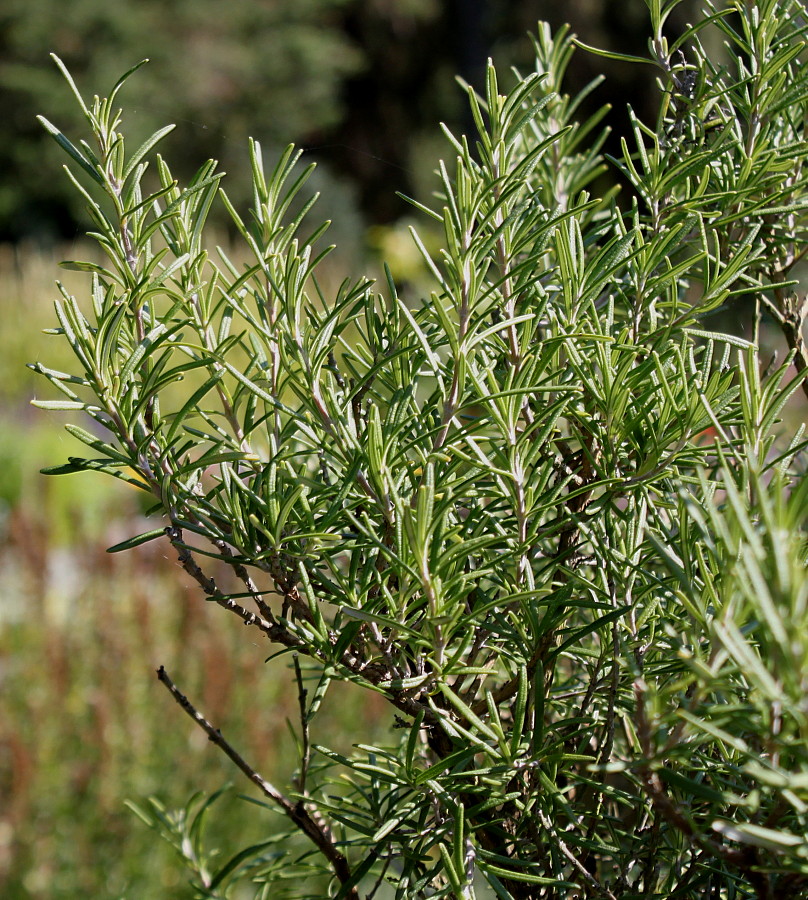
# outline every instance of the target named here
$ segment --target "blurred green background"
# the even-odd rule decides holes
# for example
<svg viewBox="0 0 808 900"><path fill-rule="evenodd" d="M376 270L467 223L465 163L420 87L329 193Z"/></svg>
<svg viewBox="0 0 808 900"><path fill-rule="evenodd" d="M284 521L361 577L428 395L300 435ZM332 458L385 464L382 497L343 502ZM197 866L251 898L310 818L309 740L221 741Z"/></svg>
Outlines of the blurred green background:
<svg viewBox="0 0 808 900"><path fill-rule="evenodd" d="M81 242L86 219L60 168L64 158L34 120L43 113L73 138L84 134L79 113L47 53L57 52L87 94L107 92L122 71L146 56L152 61L124 89L125 129L132 142L170 121L179 125L163 149L176 174L187 177L209 156L221 160L231 197L247 202L247 135L261 139L267 155L293 140L320 164L314 188L324 191L319 214L335 220L333 237L342 249L334 265L355 270L384 254L404 278L413 258L403 237L408 208L395 191L429 200L433 167L443 150L438 121L459 132L470 129L455 73L476 85L488 56L507 66L530 66L530 44L524 34L540 19L570 22L585 42L642 54L646 21L644 0L569 0L564 4L532 0L228 0L4 0L0 9L0 403L0 896L7 899L191 897L183 871L165 847L122 804L156 793L170 808L182 805L194 789L215 790L232 777L237 790L221 802L213 838L227 850L272 831L274 819L236 797L240 777L181 714L153 675L160 663L256 768L282 785L295 762L285 719L295 719L296 700L284 659L265 665L269 651L219 608L205 604L160 541L114 557L104 548L146 528L134 492L89 475L46 479L37 471L76 450L56 414L31 409L29 399L43 388L24 364L38 359L55 368L70 367L65 346L41 332L51 325L55 277L80 298L86 293L82 275L57 270L57 261L93 253ZM338 748L382 738L393 720L380 702L346 691L330 694L313 739ZM651 116L652 90L634 67L580 55L571 69L571 91L604 70L608 79L591 103L613 103L616 131L622 127L627 102ZM670 21L673 32L683 27L689 3ZM227 242L227 224L215 222Z"/></svg>

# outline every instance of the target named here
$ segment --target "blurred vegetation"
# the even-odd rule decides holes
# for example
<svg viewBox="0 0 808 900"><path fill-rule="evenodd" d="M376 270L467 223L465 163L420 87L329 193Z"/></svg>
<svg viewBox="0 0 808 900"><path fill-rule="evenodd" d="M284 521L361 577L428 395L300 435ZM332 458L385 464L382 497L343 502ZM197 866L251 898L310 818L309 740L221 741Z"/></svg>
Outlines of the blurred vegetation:
<svg viewBox="0 0 808 900"><path fill-rule="evenodd" d="M3 550L3 594L15 601L5 612L0 639L2 678L0 717L0 893L4 898L147 897L188 897L174 856L124 807L124 799L156 794L170 807L180 804L195 790L213 791L234 776L228 762L185 724L174 719L175 711L151 672L158 664L168 660L209 715L255 764L274 774L290 771L293 757L285 720L297 714L283 694L284 662L264 666L262 654L235 653L243 631L213 615L191 588L178 590L173 564L147 550L121 564L104 553L101 542L58 548L44 522L25 519L18 509L7 525L9 536ZM237 840L271 834L275 817L236 798L247 782L236 784L219 809L217 843L235 848ZM346 734L338 703L327 724L330 734ZM377 709L352 708L355 721L372 721ZM119 506L126 498L108 496L103 507Z"/></svg>
<svg viewBox="0 0 808 900"><path fill-rule="evenodd" d="M34 112L60 116L68 130L79 122L73 109L62 109L56 72L48 59L49 51L61 55L86 84L110 85L124 68L148 56L152 62L127 100L137 112L132 124L146 135L157 121L164 125L169 115L178 117L178 135L173 149L193 167L211 155L237 171L244 163L232 157L241 153L247 130L256 129L269 141L283 143L332 124L342 114L338 94L341 82L362 67L362 55L337 24L346 0L299 0L256 4L250 0L228 2L226 21L216 0L174 0L168 2L109 0L63 4L53 0L8 0L0 14L0 83L7 112L4 128L15 132L13 141L2 140L0 166L17 177L5 181L0 192L0 234L7 238L23 233L60 232L70 234L79 211L71 206L62 182L41 179L42 170L57 171L55 154L43 155L42 131L33 118Z"/></svg>

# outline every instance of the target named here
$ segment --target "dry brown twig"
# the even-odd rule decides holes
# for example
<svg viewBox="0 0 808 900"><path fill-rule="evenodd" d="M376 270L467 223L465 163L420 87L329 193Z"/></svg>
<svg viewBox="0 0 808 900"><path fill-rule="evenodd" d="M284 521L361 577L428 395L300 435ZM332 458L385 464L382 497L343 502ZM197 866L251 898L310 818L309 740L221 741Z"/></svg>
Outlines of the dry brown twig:
<svg viewBox="0 0 808 900"><path fill-rule="evenodd" d="M277 805L302 833L306 835L329 862L341 884L348 885L352 879L352 874L346 858L337 847L332 834L324 822L315 820L302 801L293 802L248 764L241 755L223 736L220 730L207 721L191 702L176 686L164 668L160 666L157 672L158 679L168 690L174 699L207 735L209 740L221 749L228 757L264 795ZM349 887L345 894L346 900L360 900L356 887Z"/></svg>

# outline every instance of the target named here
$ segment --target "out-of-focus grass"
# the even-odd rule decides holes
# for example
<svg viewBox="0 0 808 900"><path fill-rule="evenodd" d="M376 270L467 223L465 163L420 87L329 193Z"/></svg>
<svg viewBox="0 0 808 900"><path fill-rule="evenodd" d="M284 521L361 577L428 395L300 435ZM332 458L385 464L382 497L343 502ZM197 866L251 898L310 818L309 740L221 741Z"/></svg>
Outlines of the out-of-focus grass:
<svg viewBox="0 0 808 900"><path fill-rule="evenodd" d="M227 852L272 834L278 819L235 795L252 792L247 782L184 715L155 678L154 669L162 663L179 686L255 767L280 786L286 782L296 762L286 720L297 722L297 698L285 657L264 663L274 649L217 606L208 604L179 568L167 544L160 541L111 557L105 547L158 523L141 521L136 491L92 474L48 479L38 474L39 466L59 463L80 447L61 430L59 417L29 408L31 394L44 388L23 365L37 358L56 368L70 365L64 342L37 334L53 324L55 261L76 252L47 253L0 248L0 896L9 900L95 898L191 897L186 874L170 850L123 805L156 794L169 808L182 806L194 790L213 791L232 780L232 796L216 804L212 839ZM351 690L332 688L312 737L345 751L353 740L371 741L385 734L393 718L377 699Z"/></svg>

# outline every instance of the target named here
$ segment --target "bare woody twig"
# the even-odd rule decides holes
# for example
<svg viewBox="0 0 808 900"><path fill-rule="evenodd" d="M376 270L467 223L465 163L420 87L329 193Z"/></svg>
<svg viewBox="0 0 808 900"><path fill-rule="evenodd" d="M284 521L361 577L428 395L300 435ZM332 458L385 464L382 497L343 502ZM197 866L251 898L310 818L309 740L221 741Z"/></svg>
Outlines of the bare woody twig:
<svg viewBox="0 0 808 900"><path fill-rule="evenodd" d="M158 680L163 683L176 701L183 709L202 729L208 736L209 740L221 749L262 793L275 803L284 813L314 844L331 865L336 876L344 886L352 882L352 874L346 858L336 846L329 828L323 821L317 822L301 802L294 803L250 766L238 752L224 738L219 729L213 727L174 684L162 665L157 671ZM347 900L359 900L359 893L355 887L349 887L344 895Z"/></svg>
<svg viewBox="0 0 808 900"><path fill-rule="evenodd" d="M170 526L165 529L166 534L177 553L179 562L185 570L201 587L209 599L241 618L245 625L255 626L271 640L291 648L305 649L303 641L283 627L274 619L255 614L221 592L214 579L206 575L194 558L188 547L184 544L182 530L176 526ZM271 616L271 612L267 606L259 606ZM251 591L254 600L256 594ZM247 586L250 590L251 581Z"/></svg>
<svg viewBox="0 0 808 900"><path fill-rule="evenodd" d="M298 688L298 698L301 727L301 738L302 742L300 770L298 781L298 790L303 795L307 795L307 788L306 784L311 755L311 748L308 723L309 719L307 707L307 692L303 683L303 676L298 655L294 652L293 661L296 681Z"/></svg>
<svg viewBox="0 0 808 900"><path fill-rule="evenodd" d="M221 540L215 540L214 544L233 569L236 575L244 584L247 588L260 613L269 621L273 621L273 615L269 606L256 586L244 565L236 561L232 551L225 541Z"/></svg>

